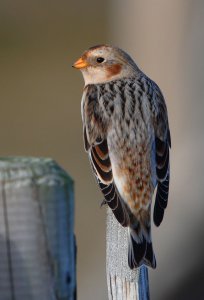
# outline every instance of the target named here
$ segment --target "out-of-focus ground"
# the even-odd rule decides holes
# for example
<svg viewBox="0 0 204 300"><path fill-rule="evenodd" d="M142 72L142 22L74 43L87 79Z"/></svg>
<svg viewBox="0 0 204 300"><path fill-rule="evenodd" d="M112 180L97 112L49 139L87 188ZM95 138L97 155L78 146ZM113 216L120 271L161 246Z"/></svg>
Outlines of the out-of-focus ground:
<svg viewBox="0 0 204 300"><path fill-rule="evenodd" d="M204 91L203 87L204 79L204 2L200 0L192 1L188 0L172 1L155 0L147 1L138 0L86 1L27 1L23 0L11 1L1 0L0 7L0 156L17 155L48 156L53 158L70 173L75 180L76 210L75 224L78 247L78 298L84 300L96 299L100 300L107 299L105 267L105 210L98 208L102 199L90 170L88 160L83 148L80 103L83 86L82 74L71 68L72 63L90 46L102 43L113 43L128 51L145 72L159 84L166 98L169 114L172 137L171 166L171 186L169 204L161 228L153 228L154 245L158 266L156 270L150 272L151 300L203 299L204 264L203 260L204 246L204 214L204 157Z"/></svg>

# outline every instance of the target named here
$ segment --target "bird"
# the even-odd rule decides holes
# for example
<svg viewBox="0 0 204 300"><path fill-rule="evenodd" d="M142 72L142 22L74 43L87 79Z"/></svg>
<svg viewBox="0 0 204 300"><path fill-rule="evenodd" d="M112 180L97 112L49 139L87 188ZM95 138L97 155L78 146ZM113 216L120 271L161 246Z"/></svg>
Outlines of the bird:
<svg viewBox="0 0 204 300"><path fill-rule="evenodd" d="M89 158L92 169L99 187L104 197L104 202L109 206L118 222L128 229L128 245L127 262L131 270L144 265L156 269L156 260L152 244L151 225L151 208L155 191L155 199L153 215L153 220L156 227L161 224L168 201L170 173L170 155L171 141L167 109L164 97L158 85L146 75L126 52L115 46L103 44L92 47L85 51L79 59L74 63L73 67L81 71L84 79L84 86L81 103L81 113L82 117L84 146Z"/></svg>

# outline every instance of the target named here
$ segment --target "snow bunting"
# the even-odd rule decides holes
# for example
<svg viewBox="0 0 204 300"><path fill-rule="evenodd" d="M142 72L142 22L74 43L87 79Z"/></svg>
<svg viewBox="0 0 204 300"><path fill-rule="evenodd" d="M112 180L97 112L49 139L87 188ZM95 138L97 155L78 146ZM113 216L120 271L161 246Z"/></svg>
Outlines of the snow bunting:
<svg viewBox="0 0 204 300"><path fill-rule="evenodd" d="M164 98L157 84L145 75L138 67L131 57L121 49L107 45L101 45L89 48L72 66L81 70L85 83L82 99L81 108L83 124L83 132L85 149L88 153L94 174L105 199L105 203L109 205L119 223L123 226L128 227L129 237L128 244L128 263L131 270L144 264L156 269L156 261L152 246L151 229L151 205L154 191L157 187L153 216L154 222L158 227L162 221L168 199L169 183L169 150L171 143L167 112Z"/></svg>

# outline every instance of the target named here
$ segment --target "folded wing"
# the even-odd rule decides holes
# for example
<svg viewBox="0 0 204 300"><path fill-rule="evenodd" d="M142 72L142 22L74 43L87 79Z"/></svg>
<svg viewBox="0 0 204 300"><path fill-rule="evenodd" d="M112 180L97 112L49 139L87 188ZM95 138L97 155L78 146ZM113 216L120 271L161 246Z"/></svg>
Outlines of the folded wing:
<svg viewBox="0 0 204 300"><path fill-rule="evenodd" d="M92 167L99 186L104 196L106 202L112 210L115 216L119 223L123 226L128 226L129 222L129 218L128 209L122 198L120 196L115 185L113 178L111 163L109 156L107 141L106 139L101 140L99 137L94 145L88 145L88 140L86 134L86 129L84 129L84 136L85 146L88 151L89 156Z"/></svg>
<svg viewBox="0 0 204 300"><path fill-rule="evenodd" d="M155 132L155 149L156 153L155 156L156 166L157 186L157 190L156 194L154 212L153 217L155 225L158 226L160 225L163 219L164 214L164 210L166 209L168 201L169 187L170 173L169 154L169 150L171 146L171 140L168 122L167 110L163 96L159 90L157 90L157 96L156 100L157 110L157 114L154 120Z"/></svg>

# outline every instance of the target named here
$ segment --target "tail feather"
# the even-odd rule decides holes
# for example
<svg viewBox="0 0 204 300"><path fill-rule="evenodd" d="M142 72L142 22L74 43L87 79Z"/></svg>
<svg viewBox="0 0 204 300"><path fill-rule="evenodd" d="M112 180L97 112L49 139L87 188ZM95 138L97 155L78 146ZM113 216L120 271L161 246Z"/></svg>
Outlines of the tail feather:
<svg viewBox="0 0 204 300"><path fill-rule="evenodd" d="M145 256L144 261L146 265L152 267L154 270L156 267L156 260L153 249L152 244L152 242L150 243L147 242L147 247Z"/></svg>
<svg viewBox="0 0 204 300"><path fill-rule="evenodd" d="M140 266L140 264L143 260L144 256L146 252L146 242L144 239L138 243L139 242L136 242L131 233L131 230L129 236L128 254L128 263L130 268L133 269L136 267Z"/></svg>
<svg viewBox="0 0 204 300"><path fill-rule="evenodd" d="M133 229L129 229L129 236L128 255L128 263L130 268L132 269L140 267L142 265L146 265L153 268L154 270L156 267L156 261L152 245L151 239L149 236L148 242L143 234L139 240L134 238L136 233Z"/></svg>

